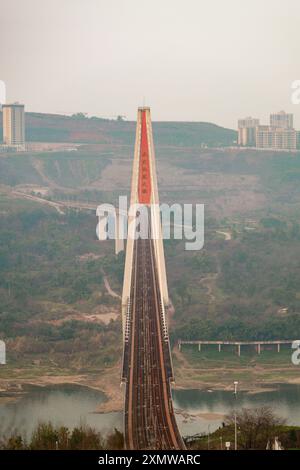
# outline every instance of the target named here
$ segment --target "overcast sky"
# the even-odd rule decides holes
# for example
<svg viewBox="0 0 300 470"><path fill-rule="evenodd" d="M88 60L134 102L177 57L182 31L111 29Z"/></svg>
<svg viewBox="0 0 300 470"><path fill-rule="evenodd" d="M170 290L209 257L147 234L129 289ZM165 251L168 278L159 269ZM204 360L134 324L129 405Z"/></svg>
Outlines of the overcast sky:
<svg viewBox="0 0 300 470"><path fill-rule="evenodd" d="M151 107L153 120L175 120L208 121L235 128L237 118L252 115L267 121L269 113L283 109L294 113L297 125L300 129L300 105L291 105L291 83L300 77L300 0L49 0L0 0L0 79L7 83L7 100L24 102L27 110L59 113L86 112L90 115L109 116L124 114L130 119L135 118L137 106L145 103Z"/></svg>

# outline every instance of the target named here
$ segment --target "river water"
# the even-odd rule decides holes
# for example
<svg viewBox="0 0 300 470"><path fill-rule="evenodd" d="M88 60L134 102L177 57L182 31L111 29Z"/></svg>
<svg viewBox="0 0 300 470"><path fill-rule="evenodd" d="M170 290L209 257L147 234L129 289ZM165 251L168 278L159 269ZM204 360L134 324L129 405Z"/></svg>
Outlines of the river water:
<svg viewBox="0 0 300 470"><path fill-rule="evenodd" d="M4 393L0 394L0 435L6 435L16 430L29 438L33 429L39 422L50 421L56 425L64 425L72 428L81 423L89 425L105 433L115 428L122 429L122 413L118 412L101 414L93 412L105 399L105 395L98 391L85 387L73 385L60 385L48 387L27 387L25 395L14 401L8 401ZM177 410L177 420L181 433L185 436L203 432L212 432L219 427L224 419L224 415L234 408L235 402L232 392L225 391L179 390L173 390L174 405ZM237 395L236 408L245 408L258 407L266 405L271 406L278 415L286 419L288 424L300 425L300 385L289 385L280 384L273 386L274 389L258 393L251 393L241 392Z"/></svg>

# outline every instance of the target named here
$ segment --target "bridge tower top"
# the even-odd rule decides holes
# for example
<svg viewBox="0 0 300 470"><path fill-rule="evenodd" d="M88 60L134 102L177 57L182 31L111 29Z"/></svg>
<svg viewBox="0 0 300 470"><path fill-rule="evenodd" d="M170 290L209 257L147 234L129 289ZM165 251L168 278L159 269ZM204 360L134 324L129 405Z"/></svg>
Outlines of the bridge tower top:
<svg viewBox="0 0 300 470"><path fill-rule="evenodd" d="M169 302L165 263L161 225L159 209L159 199L157 183L156 167L154 146L152 128L150 106L143 106L138 108L137 117L136 134L132 176L130 205L142 204L146 205L150 208L152 221L152 235L160 288L162 304L166 306ZM125 268L122 299L123 323L123 327L125 324L125 313L127 310L127 305L130 295L130 290L133 267L133 250L134 240L127 236ZM129 224L133 221L129 220Z"/></svg>

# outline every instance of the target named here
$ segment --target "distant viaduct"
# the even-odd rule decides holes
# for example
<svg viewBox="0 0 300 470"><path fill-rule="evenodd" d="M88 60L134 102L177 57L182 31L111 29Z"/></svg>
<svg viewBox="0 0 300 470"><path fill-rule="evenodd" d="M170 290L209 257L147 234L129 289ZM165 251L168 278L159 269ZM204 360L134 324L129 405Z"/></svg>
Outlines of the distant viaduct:
<svg viewBox="0 0 300 470"><path fill-rule="evenodd" d="M200 340L194 341L190 341L178 340L178 347L180 351L183 345L198 345L198 349L200 352L203 345L214 345L218 346L218 351L221 352L222 346L227 345L231 345L236 346L238 356L242 355L241 354L241 346L254 346L258 354L261 354L262 346L273 345L277 347L277 352L280 352L281 345L292 345L295 340L285 340L263 341L204 341Z"/></svg>

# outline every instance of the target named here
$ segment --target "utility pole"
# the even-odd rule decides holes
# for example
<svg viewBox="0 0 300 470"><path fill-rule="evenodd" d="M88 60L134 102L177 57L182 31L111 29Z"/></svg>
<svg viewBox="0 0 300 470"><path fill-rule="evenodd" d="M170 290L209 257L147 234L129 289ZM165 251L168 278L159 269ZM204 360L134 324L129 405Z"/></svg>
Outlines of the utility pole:
<svg viewBox="0 0 300 470"><path fill-rule="evenodd" d="M237 412L236 408L237 396L237 391L238 381L234 381L234 389L235 403L234 414L234 418L235 436L235 450L237 450Z"/></svg>
<svg viewBox="0 0 300 470"><path fill-rule="evenodd" d="M208 441L207 446L209 451L210 445L210 425L208 425Z"/></svg>

